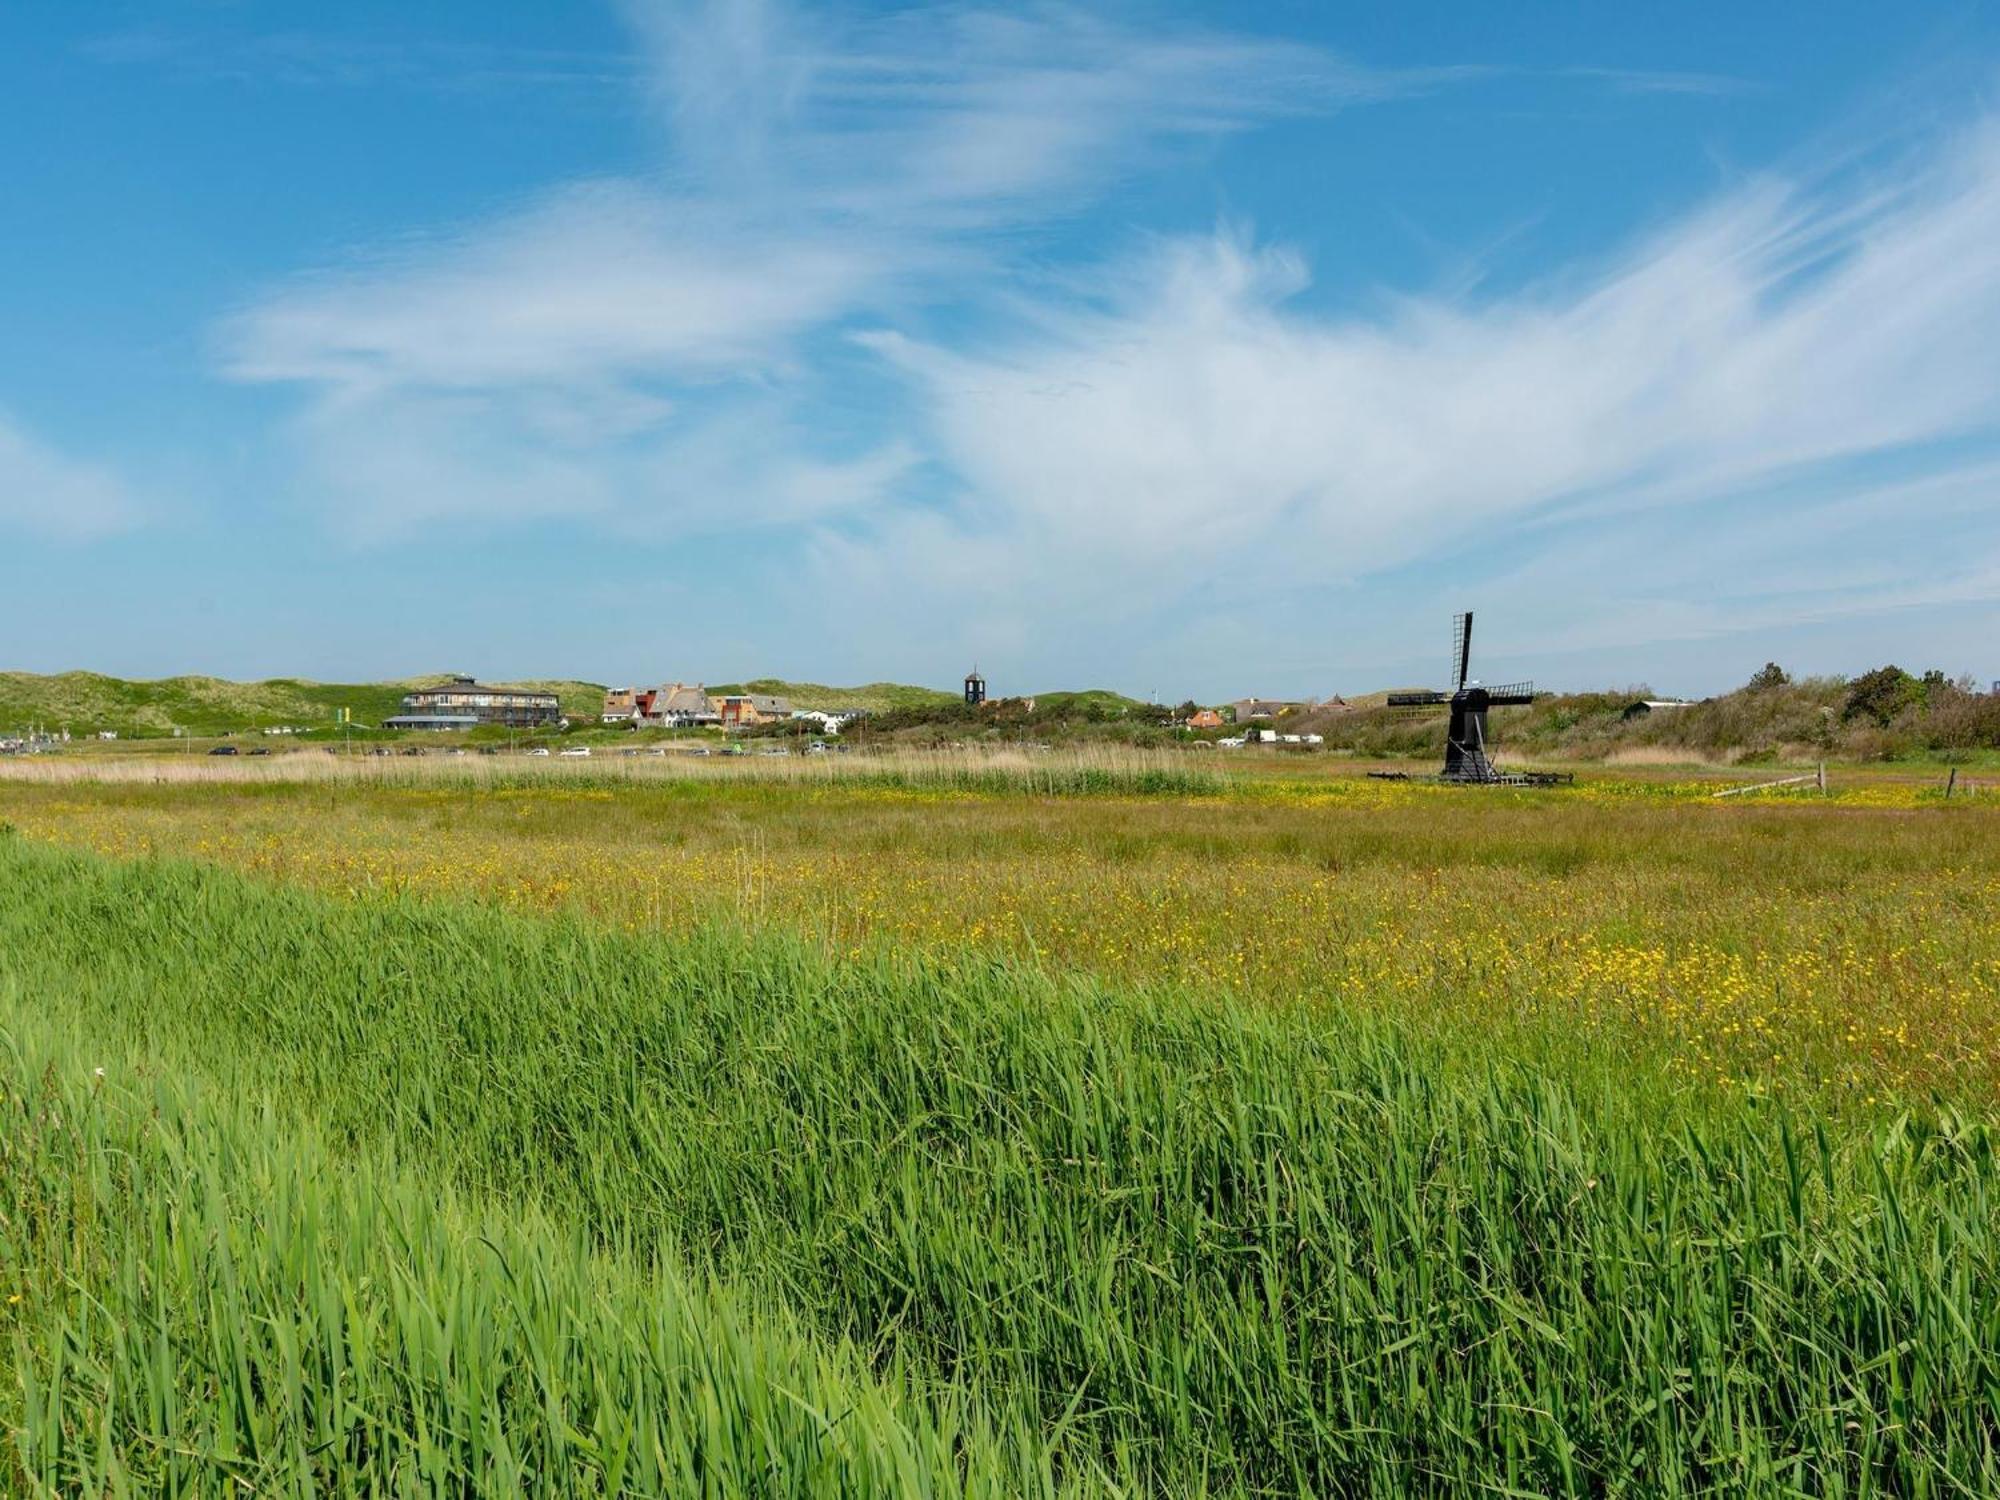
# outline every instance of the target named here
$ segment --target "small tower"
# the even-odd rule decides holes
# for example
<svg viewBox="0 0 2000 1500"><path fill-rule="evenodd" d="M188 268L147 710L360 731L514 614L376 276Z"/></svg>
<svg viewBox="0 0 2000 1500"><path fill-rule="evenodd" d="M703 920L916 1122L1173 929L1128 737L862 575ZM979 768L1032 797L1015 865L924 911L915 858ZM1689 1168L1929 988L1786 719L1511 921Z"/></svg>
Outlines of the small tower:
<svg viewBox="0 0 2000 1500"><path fill-rule="evenodd" d="M986 681L976 667L964 678L964 702L970 706L978 706L986 700Z"/></svg>

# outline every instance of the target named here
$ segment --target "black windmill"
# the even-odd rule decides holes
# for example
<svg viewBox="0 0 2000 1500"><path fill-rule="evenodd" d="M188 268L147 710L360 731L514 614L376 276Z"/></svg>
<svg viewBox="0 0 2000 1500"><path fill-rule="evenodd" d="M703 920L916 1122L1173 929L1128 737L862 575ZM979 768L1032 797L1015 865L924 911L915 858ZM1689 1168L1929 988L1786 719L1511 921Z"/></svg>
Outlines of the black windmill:
<svg viewBox="0 0 2000 1500"><path fill-rule="evenodd" d="M1491 707L1529 705L1535 700L1531 681L1491 687L1468 681L1469 657L1473 615L1468 611L1453 618L1453 690L1449 693L1431 690L1389 694L1388 705L1409 708L1449 703L1450 717L1443 779L1452 782L1489 783L1507 779L1495 768L1488 754L1487 713Z"/></svg>
<svg viewBox="0 0 2000 1500"><path fill-rule="evenodd" d="M986 701L986 681L976 666L964 679L964 702L969 706L980 706Z"/></svg>

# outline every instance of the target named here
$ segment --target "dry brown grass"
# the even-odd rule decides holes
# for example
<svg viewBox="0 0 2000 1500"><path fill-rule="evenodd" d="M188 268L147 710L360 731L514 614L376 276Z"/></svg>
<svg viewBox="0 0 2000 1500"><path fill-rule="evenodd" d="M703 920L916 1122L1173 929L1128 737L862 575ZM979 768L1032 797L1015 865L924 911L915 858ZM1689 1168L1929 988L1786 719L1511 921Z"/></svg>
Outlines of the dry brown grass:
<svg viewBox="0 0 2000 1500"><path fill-rule="evenodd" d="M594 754L589 757L451 754L376 756L293 750L255 757L95 755L22 757L0 760L0 781L45 785L130 785L205 786L311 784L395 787L545 784L556 787L613 782L767 782L808 785L889 780L909 784L950 786L974 779L1055 791L1101 779L1108 788L1156 777L1191 784L1221 779L1215 757L1113 745L1094 745L1041 752L1011 747L872 751L864 754L793 755Z"/></svg>
<svg viewBox="0 0 2000 1500"><path fill-rule="evenodd" d="M1711 768L1729 764L1728 760L1721 760L1702 752L1681 747L1661 745L1626 746L1609 752L1597 764L1608 767L1633 766L1658 767L1689 766Z"/></svg>

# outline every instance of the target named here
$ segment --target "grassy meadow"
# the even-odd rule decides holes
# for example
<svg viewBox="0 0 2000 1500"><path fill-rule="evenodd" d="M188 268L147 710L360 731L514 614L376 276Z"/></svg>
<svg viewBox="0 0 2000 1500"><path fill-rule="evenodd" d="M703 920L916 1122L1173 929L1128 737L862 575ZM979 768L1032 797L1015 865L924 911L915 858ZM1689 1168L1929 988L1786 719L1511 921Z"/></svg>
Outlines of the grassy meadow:
<svg viewBox="0 0 2000 1500"><path fill-rule="evenodd" d="M1079 1495L1968 1495L2000 1490L2000 925L2000 796L1884 774L1836 776L1833 793L1717 798L1684 772L1603 773L1572 789L1486 791L1370 781L1348 770L1129 757L818 766L234 768L85 776L28 766L0 787L0 1322L16 1377L0 1389L0 1487L47 1494Z"/></svg>

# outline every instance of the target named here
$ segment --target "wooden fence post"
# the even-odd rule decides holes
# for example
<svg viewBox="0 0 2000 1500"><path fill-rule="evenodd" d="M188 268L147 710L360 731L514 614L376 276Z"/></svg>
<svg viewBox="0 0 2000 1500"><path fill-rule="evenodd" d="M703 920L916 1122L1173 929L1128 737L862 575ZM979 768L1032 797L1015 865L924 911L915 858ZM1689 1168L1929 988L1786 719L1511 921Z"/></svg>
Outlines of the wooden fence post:
<svg viewBox="0 0 2000 1500"><path fill-rule="evenodd" d="M1956 783L1956 768L1954 765L1950 770L1945 791L1945 796L1947 800L1951 797Z"/></svg>

